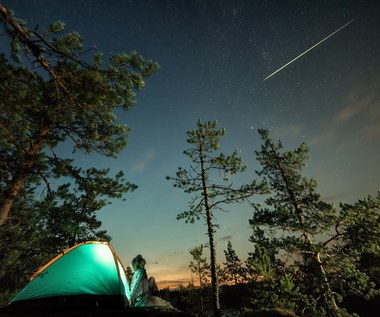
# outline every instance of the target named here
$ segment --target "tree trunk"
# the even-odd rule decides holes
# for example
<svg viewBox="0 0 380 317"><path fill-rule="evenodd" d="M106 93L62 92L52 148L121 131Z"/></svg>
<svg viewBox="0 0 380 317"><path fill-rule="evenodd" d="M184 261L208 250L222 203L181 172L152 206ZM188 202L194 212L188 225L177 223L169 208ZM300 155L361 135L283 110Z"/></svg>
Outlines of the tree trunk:
<svg viewBox="0 0 380 317"><path fill-rule="evenodd" d="M318 264L320 271L326 290L326 292L324 296L324 300L326 304L327 308L327 312L329 317L341 317L340 310L336 303L327 275L320 258L320 254L318 251L315 255L315 259Z"/></svg>
<svg viewBox="0 0 380 317"><path fill-rule="evenodd" d="M23 185L25 177L17 177L19 178L15 180L8 185L5 189L1 198L0 211L0 227L6 223L8 219L10 211L12 207L13 203L21 189Z"/></svg>
<svg viewBox="0 0 380 317"><path fill-rule="evenodd" d="M282 165L274 147L272 145L272 154L274 155L277 167L285 184L286 190L289 196L289 198L294 208L300 227L302 230L302 234L306 242L311 246L314 244L311 237L309 233L305 227L305 223L302 217L302 211L299 205L295 195L289 183ZM320 258L320 254L318 251L314 256L314 260L319 268L322 279L326 292L324 295L324 300L326 304L328 312L329 317L341 317L340 310L336 303L327 275Z"/></svg>
<svg viewBox="0 0 380 317"><path fill-rule="evenodd" d="M199 281L200 291L200 302L202 317L204 314L204 309L203 292L203 285L202 276L200 272L201 272L200 265L198 262Z"/></svg>
<svg viewBox="0 0 380 317"><path fill-rule="evenodd" d="M207 214L207 222L209 239L210 249L210 260L211 276L213 296L213 305L214 317L219 317L220 315L219 291L216 269L216 257L214 237L214 233L212 221L212 216L211 211L212 210L208 209Z"/></svg>
<svg viewBox="0 0 380 317"><path fill-rule="evenodd" d="M26 178L32 173L33 169L33 165L35 164L37 155L41 149L43 143L45 138L49 132L49 128L42 128L34 139L31 139L29 149L26 151L23 162L22 162L10 181L3 191L0 197L0 226L5 224L9 216L9 214L14 202L23 186Z"/></svg>
<svg viewBox="0 0 380 317"><path fill-rule="evenodd" d="M206 175L204 167L204 162L203 157L201 152L200 156L201 160L201 170L203 191L205 208L206 210L206 215L208 231L209 240L210 248L210 262L211 276L213 299L213 309L214 317L220 317L220 313L219 292L218 283L216 269L216 257L214 237L214 232L212 220L212 211L209 204L208 198L208 194L206 180Z"/></svg>
<svg viewBox="0 0 380 317"><path fill-rule="evenodd" d="M36 59L39 64L48 72L50 76L53 80L57 80L57 76L52 68L42 54L44 52L42 47L38 46L34 41L30 39L29 30L23 28L20 24L16 22L9 12L4 6L0 4L0 16L2 20L13 28L15 35L12 36L14 40L16 39L25 45L25 47L29 49Z"/></svg>

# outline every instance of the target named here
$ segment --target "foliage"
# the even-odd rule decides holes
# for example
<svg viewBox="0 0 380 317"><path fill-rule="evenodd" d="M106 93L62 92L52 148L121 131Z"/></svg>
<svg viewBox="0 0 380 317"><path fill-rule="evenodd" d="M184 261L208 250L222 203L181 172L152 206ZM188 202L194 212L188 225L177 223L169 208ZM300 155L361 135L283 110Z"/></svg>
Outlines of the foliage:
<svg viewBox="0 0 380 317"><path fill-rule="evenodd" d="M380 191L376 197L369 196L360 200L353 204L341 204L341 222L339 228L341 234L345 237L341 244L336 247L335 252L344 256L342 257L349 257L358 261L354 261L363 273L364 271L370 278L371 282L376 284L378 288L380 285Z"/></svg>
<svg viewBox="0 0 380 317"><path fill-rule="evenodd" d="M56 191L52 191L43 200L37 200L33 189L19 195L14 206L15 211L6 225L0 227L0 260L1 264L0 289L2 294L8 294L3 296L3 305L18 290L26 284L29 278L39 267L62 251L78 243L89 240L110 241L110 237L105 230L99 230L101 223L96 217L95 213L107 204L107 198L120 196L125 190L121 172L113 178L106 177L108 170L89 169L85 171L78 169L78 173L85 175L83 184L64 184L59 186ZM84 189L86 181L91 186L97 185L92 197L88 196L89 191Z"/></svg>
<svg viewBox="0 0 380 317"><path fill-rule="evenodd" d="M198 286L190 283L185 286L181 285L176 289L163 289L159 291L159 296L172 304L176 308L190 316L205 316L208 314L205 312L211 310L211 291L210 287L202 289ZM201 294L204 301L204 303L201 302Z"/></svg>
<svg viewBox="0 0 380 317"><path fill-rule="evenodd" d="M192 273L196 275L198 279L199 288L196 292L192 292L188 293L188 298L190 294L191 295L188 301L194 301L193 297L197 294L199 294L199 313L204 316L205 310L205 298L206 288L209 284L210 276L210 265L208 262L206 257L203 257L203 245L192 248L189 252L194 260L190 261L189 267Z"/></svg>
<svg viewBox="0 0 380 317"><path fill-rule="evenodd" d="M190 201L188 210L178 214L177 219L183 219L187 222L193 223L197 220L204 218L207 224L210 252L211 279L214 296L214 316L220 315L219 296L214 236L216 226L215 221L214 210L223 210L221 206L228 204L242 202L253 195L263 191L264 185L255 182L235 188L231 182L230 177L238 173L243 172L246 168L236 149L230 156L223 153L217 153L220 147L219 140L225 133L224 129L216 129L217 123L216 121L203 122L199 120L196 129L187 132L187 142L191 147L183 152L191 161L191 166L187 169L179 167L175 177L167 177L167 179L172 181L174 186L184 190L184 192L194 195L194 198Z"/></svg>
<svg viewBox="0 0 380 317"><path fill-rule="evenodd" d="M226 262L222 263L224 264L224 273L226 277L227 282L231 283L232 281L236 286L236 284L241 283L246 280L246 270L244 267L242 262L237 255L235 251L232 247L232 243L228 240L227 246L227 250L224 250L224 251Z"/></svg>
<svg viewBox="0 0 380 317"><path fill-rule="evenodd" d="M96 217L96 212L108 204L108 198L121 198L124 192L134 190L134 186L125 181L122 171L113 177L107 177L108 169L101 170L92 168L83 171L79 167L76 172L83 177L81 182L73 183L68 183L61 185L54 191L50 192L44 200L39 203L39 207L44 217L45 229L44 235L53 254L60 252L65 249L81 242L89 240L109 241L112 239L105 230L99 230L101 223ZM88 187L92 187L91 191Z"/></svg>
<svg viewBox="0 0 380 317"><path fill-rule="evenodd" d="M281 153L282 146L281 142L275 145L269 137L268 131L260 130L259 132L264 142L260 152L256 152L257 158L263 169L257 173L266 178L273 194L265 201L266 206L256 207L256 212L250 222L253 227L259 226L277 230L277 234L271 237L271 243L273 247L306 259L309 268L313 268L311 274L319 276L318 281L322 287L316 288L319 292L310 296L323 298L327 307L333 314L338 310L325 269L320 258L323 251L320 244L315 244L315 236L324 232L332 226L335 212L332 206L321 201L319 196L316 192L316 183L313 179L309 180L301 176L300 172L304 166L308 148L303 144L295 150ZM257 242L255 236L253 235L250 240Z"/></svg>
<svg viewBox="0 0 380 317"><path fill-rule="evenodd" d="M208 284L209 283L210 269L210 265L208 262L206 257L203 257L203 247L201 244L200 246L192 248L189 252L194 260L190 261L189 267L192 273L196 275L198 279L199 285L201 288Z"/></svg>
<svg viewBox="0 0 380 317"><path fill-rule="evenodd" d="M32 64L30 68L16 66L9 63L4 56L0 54L0 114L0 225L5 223L15 200L21 189L28 183L45 182L48 188L52 178L68 177L77 179L72 162L57 154L56 148L64 143L66 148L71 147L72 152L80 151L86 154L94 152L105 156L114 157L125 147L127 134L129 130L125 125L118 123L114 111L119 108L130 109L135 102L135 92L144 88L144 77L151 75L158 69L157 63L145 60L135 52L113 55L107 63L103 63L103 55L99 52L93 52L83 49L82 40L78 32L59 36L64 24L58 22L53 25L42 35L19 24L5 8L0 6L0 21L13 44L14 55L20 62L22 55L26 56ZM40 71L36 71L36 66L42 67L46 71L45 75Z"/></svg>
<svg viewBox="0 0 380 317"><path fill-rule="evenodd" d="M296 315L293 311L285 309L260 309L258 310L249 310L241 315L241 317L296 317L299 315Z"/></svg>
<svg viewBox="0 0 380 317"><path fill-rule="evenodd" d="M28 278L34 273L36 269L46 262L49 258L48 250L46 250L43 240L44 224L40 213L33 201L34 191L31 187L23 190L15 204L15 211L12 217L5 226L0 227L0 307L6 305L9 301L17 292L21 288L28 282Z"/></svg>
<svg viewBox="0 0 380 317"><path fill-rule="evenodd" d="M256 244L255 247L255 252L252 253L247 261L247 265L254 279L251 280L250 285L252 285L250 297L251 299L250 304L253 309L270 308L277 308L294 310L297 304L302 298L299 287L294 283L293 278L289 272L281 272L277 264L270 256L265 248L263 248Z"/></svg>
<svg viewBox="0 0 380 317"><path fill-rule="evenodd" d="M268 253L266 249L256 244L255 247L255 251L251 253L249 258L247 260L247 266L253 277L253 280L269 279L275 275L274 269L272 264L272 260Z"/></svg>
<svg viewBox="0 0 380 317"><path fill-rule="evenodd" d="M380 193L375 197L369 196L352 204L340 204L340 222L337 229L342 236L342 238L339 244L334 244L331 252L335 256L330 258L331 266L336 267L331 274L336 282L335 287L341 296L343 301L350 311L360 313L360 316L365 316L368 312L370 305L375 302L379 303L380 299L380 223L379 219L380 211Z"/></svg>
<svg viewBox="0 0 380 317"><path fill-rule="evenodd" d="M262 170L257 173L268 181L272 194L265 202L265 206L254 206L256 211L250 223L254 230L250 241L259 244L263 241L270 252L261 263L263 276L272 274L267 264L270 258L279 257L280 254L290 256L293 260L293 264L288 263L286 270L291 272L294 286L290 285L289 274L281 285L294 290L297 299L298 288L303 297L298 297L297 308L313 316L345 316L349 314L337 304L343 297L352 292L361 296L373 297L377 292L369 281L368 275L360 269L359 260L362 255L375 249L379 241L375 238L378 228L378 205L372 205L371 211L364 212L360 218L360 209L363 213L362 202L352 208L347 205L343 205L340 214L333 205L323 202L316 190L317 185L315 180L302 177L301 171L305 165L308 150L305 144L292 151L283 151L281 142L275 144L269 137L268 130L258 130L264 142L260 151L256 152L258 160L262 166ZM375 229L368 234L364 230L370 223ZM272 290L278 290L277 297L281 288L276 287ZM366 238L368 242L362 243Z"/></svg>
<svg viewBox="0 0 380 317"><path fill-rule="evenodd" d="M136 103L135 94L145 86L144 79L158 70L158 64L150 60L146 60L135 51L110 56L107 61L97 49L84 50L82 37L76 32L64 34L64 22L55 22L43 33L25 27L25 22L16 18L12 12L0 4L0 26L8 36L13 62L0 53L0 261L1 272L0 277L1 293L10 295L25 284L28 276L49 258L66 248L84 240L108 240L112 239L105 230L100 230L101 223L96 217L96 213L113 199L122 199L126 192L136 189L136 185L129 183L121 170L112 175L109 169L83 168L75 166L74 155L96 154L112 158L117 156L127 144L128 127L118 121L114 111L119 109L128 110Z"/></svg>

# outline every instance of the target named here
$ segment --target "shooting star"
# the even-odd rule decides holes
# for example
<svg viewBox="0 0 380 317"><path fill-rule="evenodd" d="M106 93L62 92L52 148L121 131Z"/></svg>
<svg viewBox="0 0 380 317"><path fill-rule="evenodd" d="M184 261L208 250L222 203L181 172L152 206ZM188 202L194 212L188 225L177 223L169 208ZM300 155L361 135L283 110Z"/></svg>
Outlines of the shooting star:
<svg viewBox="0 0 380 317"><path fill-rule="evenodd" d="M307 53L322 43L346 27L354 21L357 19L355 18L353 19L336 30L320 41L302 53L290 61L274 72L266 77L264 80L265 81L276 74L289 65Z"/></svg>

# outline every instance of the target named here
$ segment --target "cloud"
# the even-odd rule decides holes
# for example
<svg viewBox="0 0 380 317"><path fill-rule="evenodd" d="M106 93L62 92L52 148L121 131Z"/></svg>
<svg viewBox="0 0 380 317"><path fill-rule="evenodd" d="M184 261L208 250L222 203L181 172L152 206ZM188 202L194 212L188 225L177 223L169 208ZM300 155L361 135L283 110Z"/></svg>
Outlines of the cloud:
<svg viewBox="0 0 380 317"><path fill-rule="evenodd" d="M364 94L357 94L356 98L351 97L346 105L342 110L338 112L333 121L345 128L344 135L350 132L351 136L350 138L346 138L346 142L340 145L339 150L350 148L354 148L363 143L367 143L371 140L376 140L377 141L380 136L380 101L379 94L373 90Z"/></svg>
<svg viewBox="0 0 380 317"><path fill-rule="evenodd" d="M153 149L150 150L145 152L143 156L133 165L133 170L136 172L144 172L147 167L148 163L152 161L155 158L156 154L155 150Z"/></svg>
<svg viewBox="0 0 380 317"><path fill-rule="evenodd" d="M226 235L228 236L224 236L220 238L219 237L219 241L228 241L232 239L232 235Z"/></svg>
<svg viewBox="0 0 380 317"><path fill-rule="evenodd" d="M357 83L355 78L355 83L352 83L353 89L351 90L344 103L344 107L339 111L337 113L334 118L334 122L338 124L344 124L354 120L360 117L362 122L372 122L374 121L379 122L380 116L380 96L378 92L380 87L380 79L378 76L375 80L375 77L370 85L361 85Z"/></svg>
<svg viewBox="0 0 380 317"><path fill-rule="evenodd" d="M380 101L379 94L373 89L369 91L357 89L351 93L343 104L344 105L336 114L332 116L326 128L319 133L312 137L308 144L311 145L316 145L325 144L337 138L345 141L336 148L339 150L355 147L362 142L366 142L370 139L377 139L380 135Z"/></svg>
<svg viewBox="0 0 380 317"><path fill-rule="evenodd" d="M376 93L373 92L365 95L361 94L355 94L355 97L351 94L348 98L346 105L338 112L334 118L334 121L338 124L343 124L352 120L361 115L365 115L371 112L373 113L374 106L378 107L379 102L378 97Z"/></svg>

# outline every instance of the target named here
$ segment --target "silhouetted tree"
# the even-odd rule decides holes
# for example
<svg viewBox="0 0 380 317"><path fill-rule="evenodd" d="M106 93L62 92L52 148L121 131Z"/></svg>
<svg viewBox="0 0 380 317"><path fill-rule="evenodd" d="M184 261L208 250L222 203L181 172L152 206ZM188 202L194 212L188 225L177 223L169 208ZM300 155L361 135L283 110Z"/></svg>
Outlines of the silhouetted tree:
<svg viewBox="0 0 380 317"><path fill-rule="evenodd" d="M204 286L209 282L208 280L210 268L210 264L208 262L206 257L203 257L203 247L202 245L197 247L192 248L189 252L192 257L193 260L190 261L189 267L192 273L196 275L198 280L199 286L203 287Z"/></svg>
<svg viewBox="0 0 380 317"><path fill-rule="evenodd" d="M85 154L94 153L108 157L115 157L125 146L129 130L125 125L118 123L114 111L120 108L128 111L134 104L136 92L144 87L144 78L154 73L159 68L156 62L145 60L135 52L114 55L104 63L102 53L95 49L87 50L83 48L82 39L78 33L60 34L64 28L63 22L54 23L43 33L27 27L0 3L0 33L8 35L9 45L14 60L10 63L4 55L0 54L0 250L0 282L3 294L13 292L22 285L30 274L55 253L78 242L89 239L109 240L110 236L100 228L101 222L97 220L95 212L106 205L110 198L122 198L125 193L135 189L136 185L127 182L121 171L111 177L109 169L81 168L75 166L71 154L75 153ZM65 151L60 148L64 143Z"/></svg>
<svg viewBox="0 0 380 317"><path fill-rule="evenodd" d="M351 311L359 313L360 316L366 316L371 312L369 300L375 305L376 300L378 308L380 301L380 192L376 197L369 196L352 204L341 204L336 231L340 238L340 243L334 243L331 249L330 254L329 264L334 268L331 273L332 277L336 282L334 286L337 293L344 298L344 302Z"/></svg>
<svg viewBox="0 0 380 317"><path fill-rule="evenodd" d="M55 190L48 194L46 198L38 204L44 218L45 228L43 235L47 241L46 245L51 251L51 253L58 253L65 249L81 242L89 240L110 241L111 238L106 231L100 229L101 223L96 217L96 212L108 204L108 198L122 198L122 194L131 188L126 187L123 177L123 173L119 173L113 177L107 177L108 169L88 169L84 171L78 167L76 173L83 175L81 183L68 183L61 185ZM94 187L91 196L87 187Z"/></svg>
<svg viewBox="0 0 380 317"><path fill-rule="evenodd" d="M243 262L240 260L232 246L232 242L228 241L227 246L227 250L224 250L224 251L226 262L222 263L224 264L224 271L228 282L233 282L235 285L242 282L246 280L246 269L243 265Z"/></svg>
<svg viewBox="0 0 380 317"><path fill-rule="evenodd" d="M106 205L109 197L116 197L125 192L123 181L117 179L123 175L117 175L113 178L102 178L97 182L97 174L107 174L106 170L89 169L85 171L91 174L83 178L83 184L65 184L61 185L41 200L36 199L34 190L30 188L24 189L19 195L14 204L14 212L5 225L0 228L0 292L3 304L16 292L26 284L29 278L39 267L62 251L78 243L89 240L110 241L110 237L105 230L100 230L101 223L96 217L96 212ZM83 186L97 186L97 192L96 197L89 197ZM82 173L78 168L78 173ZM92 184L89 178L93 180Z"/></svg>
<svg viewBox="0 0 380 317"><path fill-rule="evenodd" d="M344 257L352 258L350 263L354 262L363 273L364 271L379 288L380 286L380 199L380 191L376 197L369 196L352 204L341 204L340 217L340 221L338 229L344 237L341 244L336 245L336 252ZM352 261L352 259L358 259L358 261ZM347 277L347 273L343 274Z"/></svg>
<svg viewBox="0 0 380 317"><path fill-rule="evenodd" d="M221 208L222 205L241 202L255 194L260 193L264 190L264 185L255 182L235 188L231 182L229 176L242 172L246 169L236 149L231 155L226 155L222 153L216 154L220 147L219 140L225 133L224 129L216 129L217 121L202 123L199 119L196 129L187 132L187 141L191 147L183 152L189 157L192 163L188 169L179 168L175 177L167 177L167 179L173 181L175 187L182 189L187 193L195 195L189 204L188 210L178 214L177 219L183 219L187 222L193 223L203 217L207 225L207 233L209 238L210 256L211 279L213 292L213 309L215 317L220 315L219 293L218 284L214 234L216 228L214 211Z"/></svg>
<svg viewBox="0 0 380 317"><path fill-rule="evenodd" d="M317 185L315 180L303 177L301 173L307 157L308 147L304 144L292 151L283 151L281 141L276 144L269 138L268 130L259 130L263 143L261 150L256 152L258 160L262 166L262 170L257 173L268 181L272 193L263 206L255 205L255 212L250 222L254 230L251 241L258 244L264 242L272 257L281 250L283 254L293 255L294 265L294 274L299 276L298 282L302 293L306 295L303 302L310 314L321 316L343 316L347 313L337 306L337 302L344 294L338 294L337 290L355 291L362 294L366 292L372 297L374 293L373 284L369 283L368 276L359 270L357 264L357 257L353 257L360 249L342 251L351 231L355 228L364 229L367 224L364 219L370 215L370 223L375 223L379 220L372 215L373 211L365 213L366 216L360 218L357 210L353 213L345 212L344 207L339 214L333 205L323 202L316 190ZM377 242L372 236L368 245L374 246ZM345 287L337 287L340 282ZM354 284L351 279L357 277ZM366 236L361 232L361 238ZM345 277L350 276L350 282Z"/></svg>
<svg viewBox="0 0 380 317"><path fill-rule="evenodd" d="M44 236L45 229L43 217L35 203L34 196L34 190L31 188L23 188L14 206L14 212L8 220L7 225L0 227L0 307L5 306L14 295L28 282L28 278L41 266L50 258L49 250L46 247Z"/></svg>
<svg viewBox="0 0 380 317"><path fill-rule="evenodd" d="M198 279L199 285L200 290L199 291L200 306L202 315L204 315L204 300L203 295L204 289L208 282L208 278L210 275L210 265L208 262L206 257L203 257L203 245L196 247L192 248L189 252L194 260L190 261L189 267L192 273L196 275Z"/></svg>
<svg viewBox="0 0 380 317"><path fill-rule="evenodd" d="M144 77L151 75L158 69L158 65L151 61L146 61L136 53L112 55L108 63L103 64L103 57L101 53L83 49L82 40L79 34L75 32L59 36L64 27L62 22L53 23L44 34L27 28L8 11L4 6L0 5L0 24L9 36L14 58L20 62L25 55L31 62L31 68L21 67L8 63L4 56L0 55L0 183L0 226L4 225L12 211L12 207L20 192L25 185L44 182L49 190L52 178L66 177L80 182L83 175L76 174L73 162L58 154L57 146L63 143L74 151L80 151L86 154L94 152L108 157L114 157L125 147L128 130L126 126L117 122L114 111L119 108L127 110L133 107L135 92L144 88ZM95 196L96 190L95 186L86 188L89 196ZM47 73L36 72L37 66L42 67ZM127 183L126 188L132 188L132 184ZM86 58L82 57L87 52Z"/></svg>
<svg viewBox="0 0 380 317"><path fill-rule="evenodd" d="M247 266L253 278L251 282L252 287L250 293L250 303L254 309L271 308L289 309L294 310L298 308L297 306L304 296L300 293L300 288L295 283L291 274L279 269L279 263L269 255L266 249L256 244L254 252L251 253L247 261Z"/></svg>

